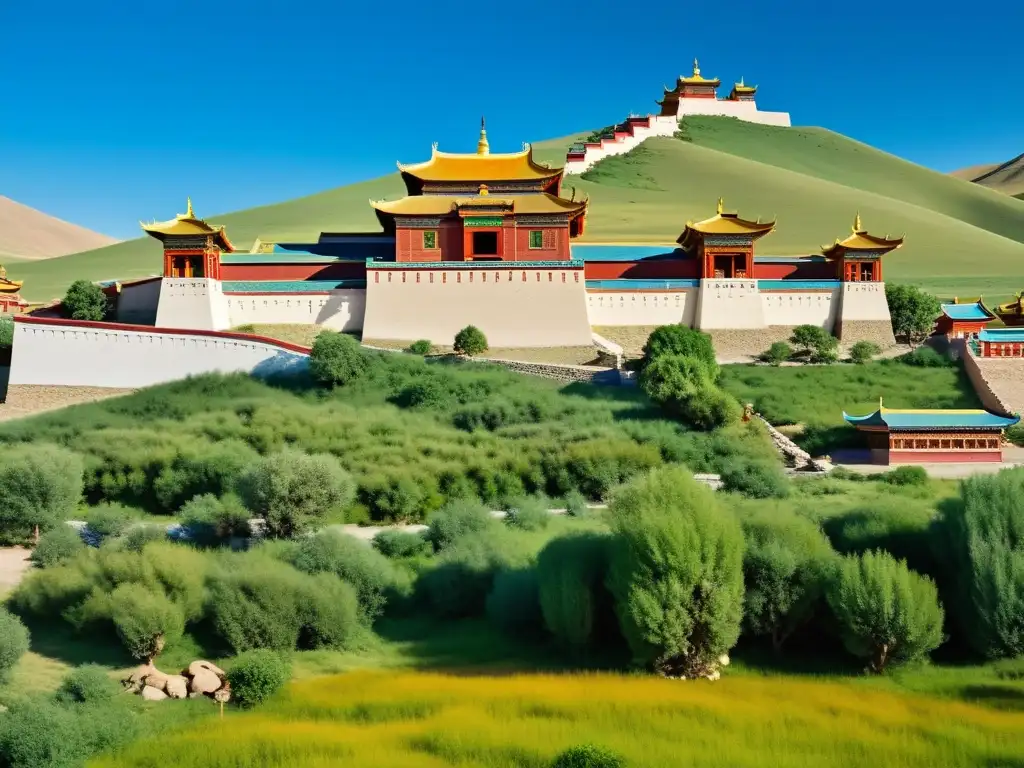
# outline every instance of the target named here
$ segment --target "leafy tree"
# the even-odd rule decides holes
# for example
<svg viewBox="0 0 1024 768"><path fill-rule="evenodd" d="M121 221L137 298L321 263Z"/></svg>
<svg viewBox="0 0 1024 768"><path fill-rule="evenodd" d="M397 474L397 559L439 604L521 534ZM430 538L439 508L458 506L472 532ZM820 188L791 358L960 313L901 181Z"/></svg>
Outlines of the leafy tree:
<svg viewBox="0 0 1024 768"><path fill-rule="evenodd" d="M541 531L549 525L551 518L548 508L548 501L535 497L522 497L511 501L508 506L507 514L505 521L511 527L526 531Z"/></svg>
<svg viewBox="0 0 1024 768"><path fill-rule="evenodd" d="M56 701L63 703L96 703L108 701L115 698L121 693L121 689L117 682L112 679L106 668L96 664L85 664L71 670L63 679L56 693Z"/></svg>
<svg viewBox="0 0 1024 768"><path fill-rule="evenodd" d="M780 651L788 638L811 619L821 603L830 577L830 569L836 558L828 540L814 523L786 510L773 508L760 510L741 521L746 545L744 557L744 626L751 634L770 637L774 650Z"/></svg>
<svg viewBox="0 0 1024 768"><path fill-rule="evenodd" d="M763 356L764 360L770 363L774 366L778 366L783 362L789 360L793 353L792 347L784 341L778 341L773 343Z"/></svg>
<svg viewBox="0 0 1024 768"><path fill-rule="evenodd" d="M837 620L844 645L853 655L867 660L871 671L881 673L891 665L923 659L943 642L943 610L938 601L938 593L933 581L910 570L904 562L881 550L842 558L826 593L829 605Z"/></svg>
<svg viewBox="0 0 1024 768"><path fill-rule="evenodd" d="M837 356L838 340L822 327L808 324L795 327L790 342L810 357L811 362L833 362Z"/></svg>
<svg viewBox="0 0 1024 768"><path fill-rule="evenodd" d="M90 321L102 321L106 315L108 306L107 298L102 289L96 284L86 280L77 280L70 285L62 301L61 309L65 316L72 319Z"/></svg>
<svg viewBox="0 0 1024 768"><path fill-rule="evenodd" d="M38 567L45 568L56 566L69 560L87 547L81 537L80 533L69 525L59 525L42 535L33 550L30 558Z"/></svg>
<svg viewBox="0 0 1024 768"><path fill-rule="evenodd" d="M422 356L428 355L432 349L432 344L429 340L423 339L415 341L407 347L406 351L409 353Z"/></svg>
<svg viewBox="0 0 1024 768"><path fill-rule="evenodd" d="M194 497L183 505L179 513L181 525L188 531L190 541L202 546L214 546L236 536L247 537L251 535L249 519L250 514L237 497L231 493L221 498L209 493Z"/></svg>
<svg viewBox="0 0 1024 768"><path fill-rule="evenodd" d="M0 533L12 539L24 539L34 530L48 530L73 517L82 494L83 479L83 463L79 455L58 446L47 444L22 444L0 450Z"/></svg>
<svg viewBox="0 0 1024 768"><path fill-rule="evenodd" d="M536 568L539 585L539 598L545 626L563 644L577 652L585 647L590 641L604 602L607 598L603 583L608 567L610 536L588 532L558 537L549 542L538 555Z"/></svg>
<svg viewBox="0 0 1024 768"><path fill-rule="evenodd" d="M363 376L369 368L369 362L367 354L356 339L348 335L331 331L322 331L315 339L310 353L309 364L310 373L317 382L326 386L346 385Z"/></svg>
<svg viewBox="0 0 1024 768"><path fill-rule="evenodd" d="M714 381L714 375L706 362L696 357L667 353L655 357L643 369L639 378L640 387L651 400L659 404L670 415L699 429L710 430L739 418L740 408L736 400L718 388Z"/></svg>
<svg viewBox="0 0 1024 768"><path fill-rule="evenodd" d="M115 537L125 532L136 517L132 510L119 503L111 503L107 502L98 505L88 510L86 514L86 522L90 530L103 537Z"/></svg>
<svg viewBox="0 0 1024 768"><path fill-rule="evenodd" d="M76 768L84 764L91 751L87 742L87 736L74 709L60 705L50 700L36 697L12 707L0 717L0 763L7 768Z"/></svg>
<svg viewBox="0 0 1024 768"><path fill-rule="evenodd" d="M137 583L126 583L117 587L109 596L110 613L119 637L128 653L135 658L150 663L164 648L166 644L180 638L184 629L184 615L181 607L173 602L165 594Z"/></svg>
<svg viewBox="0 0 1024 768"><path fill-rule="evenodd" d="M453 347L456 353L469 356L474 356L482 354L488 351L489 346L486 338L482 331L474 326L470 325L465 327L456 334Z"/></svg>
<svg viewBox="0 0 1024 768"><path fill-rule="evenodd" d="M391 529L386 529L377 534L372 541L373 547L384 556L391 558L401 558L412 557L429 553L431 549L431 545L421 533Z"/></svg>
<svg viewBox="0 0 1024 768"><path fill-rule="evenodd" d="M435 551L441 552L451 547L462 538L497 528L498 523L480 501L473 499L455 499L430 515L428 522L429 526L425 534L426 538L432 545Z"/></svg>
<svg viewBox="0 0 1024 768"><path fill-rule="evenodd" d="M911 344L918 343L931 334L940 311L940 303L936 297L914 286L888 283L885 287L886 300L888 304L894 336L905 339Z"/></svg>
<svg viewBox="0 0 1024 768"><path fill-rule="evenodd" d="M0 347L9 347L13 346L14 332L14 321L8 318L2 318L0 321Z"/></svg>
<svg viewBox="0 0 1024 768"><path fill-rule="evenodd" d="M702 362L707 373L712 381L717 380L718 369L711 337L707 334L682 325L668 325L656 328L649 336L643 350L643 363L644 367L660 357L667 355L679 355L696 359Z"/></svg>
<svg viewBox="0 0 1024 768"><path fill-rule="evenodd" d="M0 608L0 682L6 681L17 662L29 650L29 632L19 618L4 608Z"/></svg>
<svg viewBox="0 0 1024 768"><path fill-rule="evenodd" d="M727 460L719 470L724 489L744 494L751 498L786 498L790 491L790 484L783 472L780 463L773 459L748 459L741 457Z"/></svg>
<svg viewBox="0 0 1024 768"><path fill-rule="evenodd" d="M552 763L550 768L624 768L626 764L625 759L608 749L597 745L586 744L571 747L558 755Z"/></svg>
<svg viewBox="0 0 1024 768"><path fill-rule="evenodd" d="M685 468L674 467L655 470L617 490L610 504L614 534L607 585L613 596L620 625L638 663L670 675L702 675L714 670L720 656L734 646L740 631L743 597L743 535L737 522L709 488L696 482Z"/></svg>
<svg viewBox="0 0 1024 768"><path fill-rule="evenodd" d="M227 678L230 685L233 700L243 707L252 707L262 703L284 687L290 675L290 665L281 654L265 649L254 649L240 654L227 672Z"/></svg>
<svg viewBox="0 0 1024 768"><path fill-rule="evenodd" d="M305 454L290 448L260 459L239 479L238 488L243 502L249 510L264 521L267 536L279 538L288 538L301 534L333 512L347 507L354 499L355 485L349 473L344 470L336 458L328 454Z"/></svg>
<svg viewBox="0 0 1024 768"><path fill-rule="evenodd" d="M882 350L879 346L869 341L861 340L852 345L849 352L851 361L857 364L863 364L869 361Z"/></svg>
<svg viewBox="0 0 1024 768"><path fill-rule="evenodd" d="M1024 469L1018 468L1003 471L991 476L975 475L961 482L960 499L943 507L939 525L939 558L949 565L949 592L954 596L950 608L972 647L979 653L990 658L1024 656Z"/></svg>

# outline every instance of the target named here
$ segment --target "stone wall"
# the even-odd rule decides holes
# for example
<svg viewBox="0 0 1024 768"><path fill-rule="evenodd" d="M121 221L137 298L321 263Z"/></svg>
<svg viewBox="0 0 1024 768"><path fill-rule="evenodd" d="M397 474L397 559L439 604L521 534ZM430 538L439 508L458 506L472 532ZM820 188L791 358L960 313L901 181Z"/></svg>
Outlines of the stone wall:
<svg viewBox="0 0 1024 768"><path fill-rule="evenodd" d="M896 344L890 320L882 320L844 321L841 318L837 324L836 334L843 346L847 347L859 341L868 341L876 344L883 350L892 347Z"/></svg>
<svg viewBox="0 0 1024 768"><path fill-rule="evenodd" d="M603 368L587 366L578 366L534 363L494 358L473 358L473 362L485 362L501 366L518 373L542 377L568 383L581 382L609 385L616 385L620 384L619 372L613 368Z"/></svg>
<svg viewBox="0 0 1024 768"><path fill-rule="evenodd" d="M769 326L764 328L747 330L741 329L711 329L703 331L711 336L716 354L719 359L728 359L747 356L756 357L766 351L773 343L781 341L788 342L793 332L794 326Z"/></svg>
<svg viewBox="0 0 1024 768"><path fill-rule="evenodd" d="M593 331L608 340L620 346L624 357L629 358L636 358L642 356L643 348L652 332L660 326L653 325L635 326L594 326Z"/></svg>
<svg viewBox="0 0 1024 768"><path fill-rule="evenodd" d="M960 338L950 342L954 356L962 359L965 371L984 407L994 413L1008 415L1024 409L1024 360L993 360L996 365L990 366L988 360L980 361L966 342ZM1006 398L1000 396L999 391L1004 390L1007 383L1021 393L1020 402L1012 403ZM1011 365L999 365L1007 363Z"/></svg>

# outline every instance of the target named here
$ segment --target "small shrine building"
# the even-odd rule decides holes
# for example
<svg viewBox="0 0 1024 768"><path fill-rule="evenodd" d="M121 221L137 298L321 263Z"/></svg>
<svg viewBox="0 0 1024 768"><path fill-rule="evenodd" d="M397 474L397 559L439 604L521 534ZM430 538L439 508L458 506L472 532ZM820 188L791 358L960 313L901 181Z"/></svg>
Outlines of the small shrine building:
<svg viewBox="0 0 1024 768"><path fill-rule="evenodd" d="M697 222L687 222L686 227L677 240L682 251L698 263L700 279L712 278L723 279L742 279L754 277L754 243L775 230L775 221L767 222L745 220L736 213L725 213L723 200L719 197L716 216Z"/></svg>
<svg viewBox="0 0 1024 768"><path fill-rule="evenodd" d="M963 462L1002 462L1003 431L1019 422L1020 416L1003 416L979 409L947 410L940 409L930 410L894 409L885 408L880 399L878 410L864 416L853 416L843 411L844 420L865 435L872 463L885 465Z"/></svg>
<svg viewBox="0 0 1024 768"><path fill-rule="evenodd" d="M960 304L955 298L953 303L941 305L941 313L936 322L935 334L944 336L948 339L968 339L975 338L996 317L980 301Z"/></svg>
<svg viewBox="0 0 1024 768"><path fill-rule="evenodd" d="M978 353L982 358L1001 357L1024 358L1024 328L987 328L982 330L977 334L976 341Z"/></svg>
<svg viewBox="0 0 1024 768"><path fill-rule="evenodd" d="M831 246L822 246L822 252L825 257L836 265L836 278L845 282L883 282L881 257L903 245L904 237L890 238L888 234L883 237L870 234L863 228L859 212L853 223L851 235L842 240L837 239Z"/></svg>

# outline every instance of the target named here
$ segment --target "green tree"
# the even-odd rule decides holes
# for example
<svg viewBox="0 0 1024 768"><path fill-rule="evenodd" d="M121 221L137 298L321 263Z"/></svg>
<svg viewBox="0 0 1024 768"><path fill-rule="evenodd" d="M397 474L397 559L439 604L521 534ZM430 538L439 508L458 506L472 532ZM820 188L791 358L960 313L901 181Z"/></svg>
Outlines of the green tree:
<svg viewBox="0 0 1024 768"><path fill-rule="evenodd" d="M837 356L838 340L822 327L808 324L795 327L790 342L808 356L812 362L833 362Z"/></svg>
<svg viewBox="0 0 1024 768"><path fill-rule="evenodd" d="M5 682L9 677L12 670L19 660L29 650L29 632L19 618L0 606L0 682Z"/></svg>
<svg viewBox="0 0 1024 768"><path fill-rule="evenodd" d="M719 657L731 649L739 636L743 603L743 538L740 526L711 490L694 480L685 468L675 467L654 470L617 490L610 504L614 534L607 585L613 596L621 628L633 652L635 662L669 675L699 676L715 670Z"/></svg>
<svg viewBox="0 0 1024 768"><path fill-rule="evenodd" d="M407 347L406 351L409 353L424 356L429 354L432 348L432 344L429 340L423 339L415 341Z"/></svg>
<svg viewBox="0 0 1024 768"><path fill-rule="evenodd" d="M881 550L842 558L827 589L827 601L838 623L844 645L850 653L867 661L871 671L881 673L890 666L922 659L943 642L943 610L938 600L938 592L932 580L910 570L904 562Z"/></svg>
<svg viewBox="0 0 1024 768"><path fill-rule="evenodd" d="M901 338L912 344L918 343L931 334L940 311L940 303L936 297L914 286L898 284L886 283L885 290L894 336Z"/></svg>
<svg viewBox="0 0 1024 768"><path fill-rule="evenodd" d="M59 525L42 535L33 550L30 558L34 564L41 568L53 567L69 560L80 552L84 551L86 546L81 537L80 533L69 525Z"/></svg>
<svg viewBox="0 0 1024 768"><path fill-rule="evenodd" d="M117 587L109 596L110 614L118 634L125 648L132 657L150 663L164 648L166 644L180 638L184 629L184 615L181 607L173 602L161 592L137 583L126 583Z"/></svg>
<svg viewBox="0 0 1024 768"><path fill-rule="evenodd" d="M278 538L289 538L303 533L335 511L340 511L352 503L355 493L355 484L348 472L344 470L334 456L327 454L308 455L292 449L286 449L257 461L238 481L239 494L246 507L264 522L267 536Z"/></svg>
<svg viewBox="0 0 1024 768"><path fill-rule="evenodd" d="M862 341L855 342L850 349L850 360L856 364L863 364L869 361L881 351L879 346L869 341Z"/></svg>
<svg viewBox="0 0 1024 768"><path fill-rule="evenodd" d="M639 385L651 400L660 405L671 416L702 430L710 430L739 418L741 409L737 401L714 384L714 374L705 361L695 357L676 354L664 354L656 357L640 372Z"/></svg>
<svg viewBox="0 0 1024 768"><path fill-rule="evenodd" d="M32 533L51 529L74 516L82 494L83 482L83 463L79 455L58 446L41 443L6 447L0 451L0 533L11 539L23 540Z"/></svg>
<svg viewBox="0 0 1024 768"><path fill-rule="evenodd" d="M481 330L474 326L470 325L463 328L455 335L453 348L456 353L469 356L474 356L482 354L488 351L489 346L486 337Z"/></svg>
<svg viewBox="0 0 1024 768"><path fill-rule="evenodd" d="M365 374L369 366L368 356L356 339L348 335L331 331L322 331L315 339L310 353L309 364L310 373L315 380L325 386L348 385Z"/></svg>
<svg viewBox="0 0 1024 768"><path fill-rule="evenodd" d="M102 321L106 315L108 307L107 297L99 286L87 280L77 280L70 285L62 301L61 308L64 316L76 320L95 321Z"/></svg>
<svg viewBox="0 0 1024 768"><path fill-rule="evenodd" d="M14 321L8 318L0 318L0 347L10 347L13 345L14 333Z"/></svg>
<svg viewBox="0 0 1024 768"><path fill-rule="evenodd" d="M545 626L559 642L577 652L590 643L602 606L607 599L603 583L608 567L610 540L609 535L592 532L585 532L558 537L549 542L538 555L536 568L539 585L539 599Z"/></svg>
<svg viewBox="0 0 1024 768"><path fill-rule="evenodd" d="M669 325L656 328L649 336L643 350L643 362L644 368L656 359L666 355L679 355L697 359L702 362L712 381L717 380L719 372L712 341L709 335L682 325Z"/></svg>
<svg viewBox="0 0 1024 768"><path fill-rule="evenodd" d="M97 664L85 664L71 670L63 679L56 693L56 701L63 703L93 703L110 701L118 696L121 692L121 688L111 676L107 669Z"/></svg>
<svg viewBox="0 0 1024 768"><path fill-rule="evenodd" d="M266 649L255 649L239 654L226 674L231 688L233 700L243 707L253 707L263 702L285 686L290 674L290 665L282 655Z"/></svg>
<svg viewBox="0 0 1024 768"><path fill-rule="evenodd" d="M784 341L777 341L772 344L768 350L764 353L763 357L765 361L770 363L775 367L786 361L792 356L793 352L792 347Z"/></svg>
<svg viewBox="0 0 1024 768"><path fill-rule="evenodd" d="M625 768L626 762L622 757L608 749L597 745L585 744L571 747L558 755L552 763L550 768Z"/></svg>

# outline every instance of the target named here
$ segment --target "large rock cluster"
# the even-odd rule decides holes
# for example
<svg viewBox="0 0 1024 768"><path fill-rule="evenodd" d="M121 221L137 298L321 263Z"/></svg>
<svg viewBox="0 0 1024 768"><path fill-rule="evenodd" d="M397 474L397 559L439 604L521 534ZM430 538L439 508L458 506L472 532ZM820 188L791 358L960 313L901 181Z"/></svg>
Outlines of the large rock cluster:
<svg viewBox="0 0 1024 768"><path fill-rule="evenodd" d="M152 663L138 667L122 684L128 689L151 701L170 699L198 698L204 696L210 697L222 702L230 699L230 687L224 671L210 662L198 660L193 662L179 674L168 674L160 671Z"/></svg>

